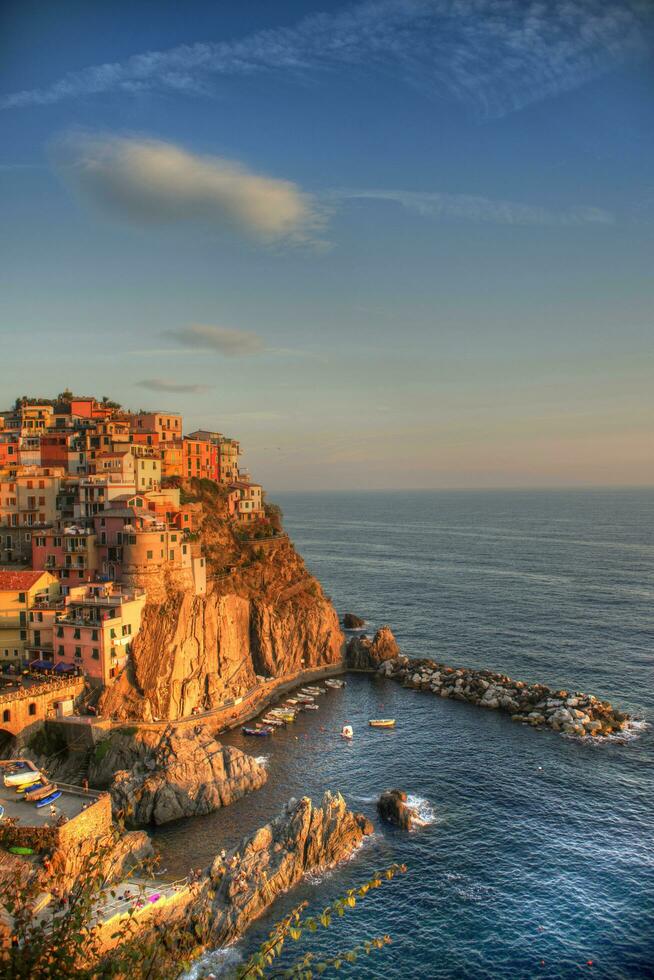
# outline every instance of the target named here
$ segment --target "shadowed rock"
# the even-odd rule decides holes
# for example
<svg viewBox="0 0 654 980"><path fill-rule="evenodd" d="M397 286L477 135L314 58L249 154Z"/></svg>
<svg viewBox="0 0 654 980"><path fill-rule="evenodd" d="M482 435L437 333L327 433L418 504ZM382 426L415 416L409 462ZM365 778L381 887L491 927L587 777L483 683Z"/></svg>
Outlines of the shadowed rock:
<svg viewBox="0 0 654 980"><path fill-rule="evenodd" d="M404 830L411 830L413 821L415 817L415 810L406 804L407 794L403 791L396 789L392 789L382 793L378 801L377 808L381 817L388 822Z"/></svg>

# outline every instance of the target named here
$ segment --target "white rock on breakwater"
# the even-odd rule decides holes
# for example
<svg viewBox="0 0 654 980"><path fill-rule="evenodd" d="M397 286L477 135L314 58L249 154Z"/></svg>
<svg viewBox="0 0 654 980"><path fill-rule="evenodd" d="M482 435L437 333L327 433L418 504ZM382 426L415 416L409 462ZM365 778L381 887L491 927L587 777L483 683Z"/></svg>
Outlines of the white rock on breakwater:
<svg viewBox="0 0 654 980"><path fill-rule="evenodd" d="M529 684L492 671L455 668L426 659L416 660L401 655L385 661L377 668L379 674L402 682L406 687L430 692L445 698L451 698L491 709L505 711L515 720L537 727L546 726L558 732L578 736L606 736L625 730L630 724L630 716L616 709L608 702L588 694L553 689L543 684Z"/></svg>

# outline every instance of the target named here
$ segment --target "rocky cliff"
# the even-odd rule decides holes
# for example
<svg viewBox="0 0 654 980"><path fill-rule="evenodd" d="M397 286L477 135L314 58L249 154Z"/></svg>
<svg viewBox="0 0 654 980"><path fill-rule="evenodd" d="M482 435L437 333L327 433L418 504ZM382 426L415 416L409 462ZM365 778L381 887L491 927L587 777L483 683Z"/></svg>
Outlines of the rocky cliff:
<svg viewBox="0 0 654 980"><path fill-rule="evenodd" d="M251 539L228 520L218 491L202 497L204 515L199 544L207 560L208 580L206 596L167 589L161 602L147 604L141 629L133 644L131 661L102 699L100 709L104 715L127 720L179 719L196 710L208 710L249 691L257 682L257 676L278 677L309 667L326 665L340 661L343 641L336 612L284 533L264 540Z"/></svg>
<svg viewBox="0 0 654 980"><path fill-rule="evenodd" d="M400 653L399 647L389 626L385 625L378 630L372 640L365 635L351 638L346 649L346 659L348 667L353 670L376 670L382 662L396 658Z"/></svg>
<svg viewBox="0 0 654 980"><path fill-rule="evenodd" d="M95 759L91 762L89 774L93 785L109 787L115 812L121 812L132 825L162 824L183 817L202 815L229 804L266 783L267 771L251 757L233 746L226 746L216 741L206 728L199 725L192 729L176 732L171 726L164 731L140 730L136 732L118 730L98 746Z"/></svg>
<svg viewBox="0 0 654 980"><path fill-rule="evenodd" d="M291 800L280 816L244 840L237 852L227 864L218 856L209 870L205 894L211 896L212 941L221 946L242 935L253 920L260 916L276 897L290 890L308 872L329 868L350 855L366 836L373 832L373 825L362 815L349 811L342 796L327 792L320 806L314 806L311 799Z"/></svg>

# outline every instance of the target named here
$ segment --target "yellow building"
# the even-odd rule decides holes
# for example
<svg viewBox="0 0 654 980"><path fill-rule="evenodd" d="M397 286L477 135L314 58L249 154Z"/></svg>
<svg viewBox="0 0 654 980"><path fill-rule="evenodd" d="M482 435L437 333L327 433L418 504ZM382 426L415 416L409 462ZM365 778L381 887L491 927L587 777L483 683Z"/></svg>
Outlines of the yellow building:
<svg viewBox="0 0 654 980"><path fill-rule="evenodd" d="M56 577L45 571L0 571L0 664L13 663L20 665L34 658L30 656L30 628L35 626L37 632L39 627L30 622L30 613L47 607L55 603L60 595L60 586ZM47 627L53 625L44 619L44 644L48 639L46 635Z"/></svg>

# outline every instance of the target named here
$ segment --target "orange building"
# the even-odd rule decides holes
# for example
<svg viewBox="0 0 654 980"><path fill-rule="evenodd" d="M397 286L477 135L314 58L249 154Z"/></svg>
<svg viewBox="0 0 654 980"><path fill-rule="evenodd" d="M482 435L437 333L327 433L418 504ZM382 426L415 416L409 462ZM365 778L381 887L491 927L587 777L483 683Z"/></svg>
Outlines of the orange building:
<svg viewBox="0 0 654 980"><path fill-rule="evenodd" d="M206 478L218 482L219 477L218 456L218 447L212 442L207 440L185 437L183 441L183 475L187 478Z"/></svg>

